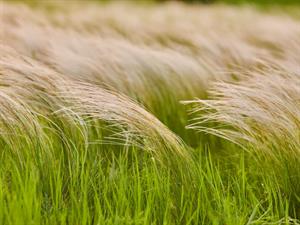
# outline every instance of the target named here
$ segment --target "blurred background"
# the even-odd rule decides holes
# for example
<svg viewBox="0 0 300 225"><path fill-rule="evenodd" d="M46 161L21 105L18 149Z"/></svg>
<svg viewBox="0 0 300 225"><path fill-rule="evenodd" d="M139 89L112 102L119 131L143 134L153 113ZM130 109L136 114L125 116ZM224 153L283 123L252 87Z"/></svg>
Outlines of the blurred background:
<svg viewBox="0 0 300 225"><path fill-rule="evenodd" d="M178 0L178 1L194 3L222 3L239 4L276 4L300 4L300 0ZM156 0L159 1L164 1L162 0Z"/></svg>
<svg viewBox="0 0 300 225"><path fill-rule="evenodd" d="M137 2L162 2L173 1L191 3L195 3L208 4L216 3L237 4L245 4L266 5L300 5L300 0L128 0L126 1ZM34 3L41 2L45 2L47 1L49 2L53 1L66 2L74 1L72 0L5 0L8 1L16 1ZM115 1L113 0L78 0L81 1L91 1L106 2Z"/></svg>

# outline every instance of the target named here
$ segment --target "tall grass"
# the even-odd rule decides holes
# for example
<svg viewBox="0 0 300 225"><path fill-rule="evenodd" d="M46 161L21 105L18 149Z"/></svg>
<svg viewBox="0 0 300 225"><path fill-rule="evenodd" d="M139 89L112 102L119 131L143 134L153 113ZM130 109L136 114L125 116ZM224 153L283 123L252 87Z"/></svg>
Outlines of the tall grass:
<svg viewBox="0 0 300 225"><path fill-rule="evenodd" d="M282 186L283 191L292 198L296 198L295 202L299 208L299 190L300 184L299 167L300 163L299 159L300 149L299 135L300 127L300 106L299 102L300 90L300 78L299 74L280 68L280 66L275 66L275 68L270 68L265 70L251 71L243 81L236 83L217 83L211 92L212 100L197 100L189 102L192 103L201 104L194 109L198 112L206 111L197 121L187 127L200 130L222 137L240 145L247 151L254 152L259 161L265 163L269 161L272 165L269 172L276 171L278 177L281 177ZM211 127L206 124L213 124Z"/></svg>
<svg viewBox="0 0 300 225"><path fill-rule="evenodd" d="M225 6L187 6L182 4L168 3L161 5L140 6L121 2L102 5L72 1L67 5L56 1L37 4L35 8L19 3L1 2L2 12L0 16L0 158L0 224L252 224L299 224L300 170L299 152L300 108L299 102L300 90L299 56L300 50L300 27L298 21L288 16L263 13L247 7L236 8Z"/></svg>

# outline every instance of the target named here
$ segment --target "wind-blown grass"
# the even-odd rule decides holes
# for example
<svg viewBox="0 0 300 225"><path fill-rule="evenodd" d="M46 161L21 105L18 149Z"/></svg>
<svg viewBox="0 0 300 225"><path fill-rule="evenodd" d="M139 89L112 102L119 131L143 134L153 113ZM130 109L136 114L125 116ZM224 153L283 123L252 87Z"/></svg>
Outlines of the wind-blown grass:
<svg viewBox="0 0 300 225"><path fill-rule="evenodd" d="M125 3L95 4L72 1L67 6L56 1L37 4L35 8L15 3L1 2L2 12L0 16L0 137L1 152L0 179L0 224L247 224L299 224L300 169L299 152L300 108L299 104L300 88L299 58L300 48L300 22L288 16L262 13L248 7L208 6L191 6L175 3L141 6Z"/></svg>
<svg viewBox="0 0 300 225"><path fill-rule="evenodd" d="M186 102L200 104L194 108L196 112L207 111L192 124L188 128L201 130L222 137L240 145L247 151L254 151L259 161L264 163L267 161L272 161L271 171L276 171L278 177L284 174L280 181L289 183L281 185L283 189L287 188L292 190L284 190L284 192L290 193L292 198L296 198L297 207L299 207L299 189L300 183L299 168L300 144L299 140L300 122L300 78L299 74L289 71L276 67L264 71L260 70L256 71L252 71L248 73L248 78L238 83L218 83L211 92L212 100L198 100ZM215 127L206 125L210 123L215 125Z"/></svg>

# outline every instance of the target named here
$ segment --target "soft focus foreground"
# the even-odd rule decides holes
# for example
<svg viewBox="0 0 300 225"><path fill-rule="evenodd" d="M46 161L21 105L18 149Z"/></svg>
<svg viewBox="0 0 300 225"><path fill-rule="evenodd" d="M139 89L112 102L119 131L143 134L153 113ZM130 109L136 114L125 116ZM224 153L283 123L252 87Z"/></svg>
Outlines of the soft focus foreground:
<svg viewBox="0 0 300 225"><path fill-rule="evenodd" d="M49 1L33 6L17 3L1 2L0 35L0 137L1 148L0 183L0 224L224 224L228 225L249 224L299 224L300 214L300 21L286 14L268 13L247 7L189 5L170 3L155 5L136 5L121 2L105 4L94 3Z"/></svg>

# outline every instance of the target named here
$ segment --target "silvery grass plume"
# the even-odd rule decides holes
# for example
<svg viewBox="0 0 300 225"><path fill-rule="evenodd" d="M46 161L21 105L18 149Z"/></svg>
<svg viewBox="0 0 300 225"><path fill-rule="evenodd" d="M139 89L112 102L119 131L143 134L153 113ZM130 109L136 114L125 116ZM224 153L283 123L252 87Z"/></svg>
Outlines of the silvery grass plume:
<svg viewBox="0 0 300 225"><path fill-rule="evenodd" d="M32 9L24 5L3 3L4 11L1 15L1 43L17 50L15 59L23 55L27 56L26 61L33 61L17 69L17 73L6 80L19 85L18 89L23 92L19 96L26 100L35 98L44 99L43 104L37 100L31 106L39 105L38 110L50 108L50 112L57 111L61 105L61 96L57 96L57 92L68 90L68 99L72 99L71 90L66 87L72 84L79 90L81 86L89 108L94 115L97 106L89 97L98 88L105 93L121 93L138 100L152 109L160 99L163 104L166 99L178 100L203 96L213 80L245 79L240 72L229 73L224 71L235 71L247 68L263 68L267 64L275 62L296 73L299 52L300 29L299 22L291 18L275 15L264 15L250 8L243 8L238 11L230 7L190 7L177 4L165 4L164 6L147 8L118 3L101 6L90 3L83 5L74 1L67 9L63 4L49 3L55 8L51 14L42 8ZM18 64L10 60L11 66L16 70ZM80 109L80 114L89 114ZM49 75L43 75L45 69ZM114 91L108 91L102 87L108 88ZM136 130L141 131L135 123ZM123 101L120 94L116 94ZM122 14L131 15L122 17ZM170 24L169 20L176 21ZM10 87L11 92L16 91Z"/></svg>
<svg viewBox="0 0 300 225"><path fill-rule="evenodd" d="M18 5L3 3L4 12L1 16L1 33L6 44L29 56L50 66L59 73L64 73L84 82L104 84L145 103L155 101L161 97L163 92L173 95L173 99L180 100L195 97L203 97L212 80L232 80L232 75L226 71L238 68L261 67L264 61L288 61L295 54L299 54L300 27L298 21L288 17L273 15L264 15L250 8L235 9L230 7L221 6L207 7L200 6L192 7L172 3L157 7L147 8L130 4L114 3L99 6L89 3L83 6L80 2L72 1L67 8L62 4L56 3L50 3L54 9L52 13L48 13L45 9L31 9L23 5Z"/></svg>
<svg viewBox="0 0 300 225"><path fill-rule="evenodd" d="M1 93L6 106L1 109L2 128L2 133L10 131L6 127L11 124L11 118L15 118L14 123L23 125L23 131L34 130L38 136L45 126L36 116L50 121L54 114L63 120L66 115L68 118L67 122L71 125L80 122L86 124L89 119L104 121L122 130L119 137L131 144L136 145L143 145L143 149L147 149L159 160L167 160L166 155L174 154L175 158L189 158L188 154L185 149L183 142L157 119L136 103L131 100L127 97L91 84L80 82L66 75L54 71L46 65L39 62L33 59L22 55L9 47L1 46L0 65L0 75ZM32 123L34 123L39 129L30 128ZM88 139L88 132L85 138ZM15 127L10 127L11 131ZM35 118L34 122L31 118Z"/></svg>
<svg viewBox="0 0 300 225"><path fill-rule="evenodd" d="M206 83L210 76L205 62L201 63L195 60L193 57L179 53L171 49L163 48L155 49L145 45L141 46L136 46L125 39L103 38L99 36L85 35L72 31L67 31L53 27L41 27L34 24L26 23L21 23L16 27L9 25L5 26L4 33L6 44L16 49L23 54L36 59L50 66L57 71L68 75L77 80L101 85L105 84L125 94L142 98L143 102L147 102L151 96L156 95L164 88L174 95L181 96L190 96L195 94L197 89L196 86L201 86L200 90L206 89ZM28 36L29 33L34 36Z"/></svg>
<svg viewBox="0 0 300 225"><path fill-rule="evenodd" d="M246 74L244 80L237 83L228 83L222 82L216 83L214 87L210 92L211 99L205 100L186 101L185 103L189 103L196 104L195 108L195 112L201 112L201 116L197 118L195 122L188 126L188 128L194 129L210 133L225 138L249 149L249 144L255 150L272 157L276 158L280 158L283 154L289 157L299 159L300 153L300 74L295 72L295 70L286 70L279 66L270 66L269 69L251 71ZM207 126L207 122L215 125L213 126Z"/></svg>
<svg viewBox="0 0 300 225"><path fill-rule="evenodd" d="M62 99L70 104L69 110L71 110L81 117L83 118L98 119L111 123L121 129L121 137L122 139L126 138L127 144L132 144L136 146L140 146L144 149L151 151L154 155L158 156L157 159L163 158L166 159L175 154L176 157L189 159L189 157L184 147L185 147L184 143L155 117L149 113L141 106L136 103L125 96L108 90L102 89L97 86L86 83L71 82L65 84L62 91L59 94Z"/></svg>
<svg viewBox="0 0 300 225"><path fill-rule="evenodd" d="M252 156L261 165L260 169L272 177L278 178L278 185L282 194L288 196L295 203L295 207L299 209L300 174L299 176L300 154L300 74L296 72L296 64L288 70L286 65L279 66L277 65L264 68L260 70L253 70L244 75L245 77L242 81L235 83L218 82L210 92L210 99L189 101L184 103L195 104L194 112L200 113L187 128L204 132L224 138L240 146Z"/></svg>

